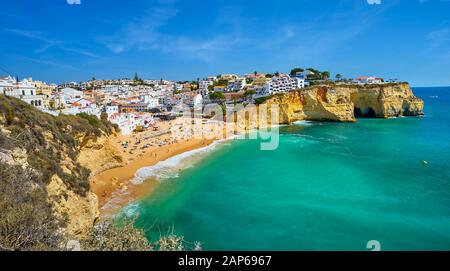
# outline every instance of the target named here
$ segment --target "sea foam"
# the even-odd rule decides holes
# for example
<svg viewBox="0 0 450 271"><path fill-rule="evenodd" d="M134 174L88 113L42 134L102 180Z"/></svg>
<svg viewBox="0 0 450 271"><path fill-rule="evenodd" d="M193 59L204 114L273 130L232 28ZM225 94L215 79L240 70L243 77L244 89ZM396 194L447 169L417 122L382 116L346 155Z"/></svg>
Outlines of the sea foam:
<svg viewBox="0 0 450 271"><path fill-rule="evenodd" d="M306 126L310 126L315 125L315 123L311 121L307 121L303 120L302 121L298 121L291 123L294 125Z"/></svg>
<svg viewBox="0 0 450 271"><path fill-rule="evenodd" d="M148 179L153 178L159 181L171 178L178 178L178 172L182 169L188 168L194 166L192 165L203 157L201 155L206 153L214 149L221 143L228 140L236 138L234 136L229 138L221 140L218 140L211 144L205 147L185 152L167 159L159 162L152 166L140 168L135 174L135 176L131 183L136 184L141 184Z"/></svg>

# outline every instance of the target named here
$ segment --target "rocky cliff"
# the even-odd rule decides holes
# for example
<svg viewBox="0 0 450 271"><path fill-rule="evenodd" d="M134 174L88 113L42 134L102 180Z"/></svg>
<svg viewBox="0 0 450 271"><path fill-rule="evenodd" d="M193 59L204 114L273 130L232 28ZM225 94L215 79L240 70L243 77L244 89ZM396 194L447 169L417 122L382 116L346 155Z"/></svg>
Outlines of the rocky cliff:
<svg viewBox="0 0 450 271"><path fill-rule="evenodd" d="M114 136L104 136L100 137L92 136L88 136L79 138L80 152L77 161L82 165L87 168L91 171L91 177L99 173L112 168L123 166L126 164L125 160L122 155L117 148L113 146L111 142L114 138Z"/></svg>
<svg viewBox="0 0 450 271"><path fill-rule="evenodd" d="M61 219L65 217L67 221L67 229L70 234L75 235L84 233L91 229L94 224L99 217L98 200L97 196L93 193L91 189L83 195L76 194L64 183L58 175L53 175L50 182L47 186L47 190L49 198L54 207L55 215ZM76 159L76 163L86 168L90 171L92 176L104 170L124 165L124 160L118 151L114 148L110 142L110 136L104 135L100 136L83 134L76 137L79 148L79 153Z"/></svg>
<svg viewBox="0 0 450 271"><path fill-rule="evenodd" d="M404 116L416 116L423 115L424 102L415 96L407 83L392 83L394 84L372 85L340 85L330 84L310 87L292 92L275 95L265 101L265 105L274 105L279 106L280 117L280 124L286 124L301 120L322 121L355 122L357 118L363 117L378 118L384 118Z"/></svg>
<svg viewBox="0 0 450 271"><path fill-rule="evenodd" d="M24 183L32 183L30 187L39 187L43 192L38 200L47 202L52 206L53 214L47 214L54 217L59 222L59 226L71 235L78 235L90 230L99 216L97 196L91 191L89 178L92 173L96 173L105 169L122 165L123 160L119 153L113 148L109 141L114 133L114 127L109 123L90 116L66 116L62 115L57 117L41 112L21 101L13 98L0 95L0 163L7 172L12 171L16 166L33 175L30 182L27 178L22 178ZM4 176L0 176L0 193L4 183Z"/></svg>

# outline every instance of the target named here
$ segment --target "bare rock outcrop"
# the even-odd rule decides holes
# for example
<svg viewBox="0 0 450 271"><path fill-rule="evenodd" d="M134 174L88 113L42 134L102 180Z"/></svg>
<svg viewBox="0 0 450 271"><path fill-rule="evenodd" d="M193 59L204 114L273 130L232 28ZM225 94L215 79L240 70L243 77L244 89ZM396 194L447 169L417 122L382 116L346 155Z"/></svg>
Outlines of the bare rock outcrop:
<svg viewBox="0 0 450 271"><path fill-rule="evenodd" d="M423 115L424 102L415 96L407 83L397 83L395 84L371 85L328 85L314 86L291 92L276 95L265 101L266 106L275 105L279 106L279 124L286 124L301 120L322 121L355 122L357 118L363 117L380 118L384 118L404 116L416 116Z"/></svg>
<svg viewBox="0 0 450 271"><path fill-rule="evenodd" d="M107 136L98 137L92 136L82 137L78 139L80 142L80 152L77 161L82 165L87 168L91 171L91 177L103 171L113 168L123 166L127 163L126 162L121 153L111 143L112 138Z"/></svg>
<svg viewBox="0 0 450 271"><path fill-rule="evenodd" d="M52 204L56 217L67 222L66 229L72 236L75 236L86 232L90 230L99 216L98 203L98 198L94 193L88 192L84 195L75 194L73 190L69 189L65 183L57 175L53 175L51 181L47 186L48 199Z"/></svg>

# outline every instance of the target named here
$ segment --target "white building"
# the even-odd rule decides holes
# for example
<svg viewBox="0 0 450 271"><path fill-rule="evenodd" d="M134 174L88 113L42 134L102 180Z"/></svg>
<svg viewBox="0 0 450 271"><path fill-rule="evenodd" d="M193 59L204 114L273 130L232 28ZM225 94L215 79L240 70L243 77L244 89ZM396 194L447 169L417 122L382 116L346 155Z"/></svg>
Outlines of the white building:
<svg viewBox="0 0 450 271"><path fill-rule="evenodd" d="M227 90L228 92L239 91L243 90L246 85L246 79L244 78L237 78L237 79L233 81L229 81L228 83Z"/></svg>
<svg viewBox="0 0 450 271"><path fill-rule="evenodd" d="M193 93L191 93L185 95L183 102L189 106L194 108L198 108L202 107L203 103L203 99L202 95Z"/></svg>
<svg viewBox="0 0 450 271"><path fill-rule="evenodd" d="M63 113L69 115L74 115L82 113L85 113L89 115L93 115L98 117L99 119L101 115L101 111L100 108L98 108L96 104L88 100L84 99L80 99L75 101L71 104L67 106L67 108L63 110Z"/></svg>
<svg viewBox="0 0 450 271"><path fill-rule="evenodd" d="M134 131L135 131L138 124L139 124L139 120L136 119L136 115L133 113L115 113L117 114L113 114L107 119L112 123L117 124L123 135L129 135Z"/></svg>
<svg viewBox="0 0 450 271"><path fill-rule="evenodd" d="M372 76L362 76L355 79L354 82L358 84L381 84L385 81L381 78L380 78Z"/></svg>
<svg viewBox="0 0 450 271"><path fill-rule="evenodd" d="M309 75L314 75L314 72L313 72L309 70L306 70L302 72L297 72L295 76L293 77L306 80L307 79Z"/></svg>
<svg viewBox="0 0 450 271"><path fill-rule="evenodd" d="M160 101L159 97L155 97L151 95L143 95L140 97L140 101L143 103L149 104L148 105L148 107L149 109L156 108L160 107Z"/></svg>
<svg viewBox="0 0 450 271"><path fill-rule="evenodd" d="M45 95L37 95L37 91L34 83L31 78L23 80L19 82L14 78L7 76L9 77L0 78L0 91L5 95L14 97L20 99L25 102L33 106L38 107L44 107L44 103Z"/></svg>
<svg viewBox="0 0 450 271"><path fill-rule="evenodd" d="M208 90L209 86L212 86L214 82L214 81L210 79L205 79L207 80L201 80L199 83L199 89L202 90Z"/></svg>
<svg viewBox="0 0 450 271"><path fill-rule="evenodd" d="M300 78L292 78L288 75L284 74L279 75L281 76L275 76L265 84L264 90L263 93L265 95L270 95L278 93L286 92L298 89L304 88L305 86L305 80Z"/></svg>
<svg viewBox="0 0 450 271"><path fill-rule="evenodd" d="M114 114L119 113L119 105L117 104L110 104L105 106L105 111L108 116L109 117Z"/></svg>
<svg viewBox="0 0 450 271"><path fill-rule="evenodd" d="M83 98L83 92L79 90L71 88L63 88L60 92L60 98L62 102L68 105L69 105Z"/></svg>
<svg viewBox="0 0 450 271"><path fill-rule="evenodd" d="M208 89L200 89L195 91L194 92L194 93L199 94L204 98L208 97L208 96L210 92Z"/></svg>
<svg viewBox="0 0 450 271"><path fill-rule="evenodd" d="M10 76L5 76L7 77L0 77L0 93L6 95L6 92L12 92L16 84L16 80Z"/></svg>

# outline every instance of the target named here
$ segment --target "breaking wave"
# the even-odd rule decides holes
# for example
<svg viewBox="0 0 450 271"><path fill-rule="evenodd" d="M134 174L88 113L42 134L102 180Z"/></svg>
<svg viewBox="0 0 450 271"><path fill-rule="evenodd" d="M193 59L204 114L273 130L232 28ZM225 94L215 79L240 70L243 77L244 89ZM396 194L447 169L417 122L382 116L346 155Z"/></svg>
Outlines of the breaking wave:
<svg viewBox="0 0 450 271"><path fill-rule="evenodd" d="M137 171L133 180L132 181L133 184L141 184L150 178L154 178L159 181L172 178L178 178L180 170L192 167L194 163L199 161L203 156L203 155L216 148L219 144L223 142L232 138L227 139L218 140L211 144L205 147L185 152L175 156L171 157L152 166L142 168Z"/></svg>

